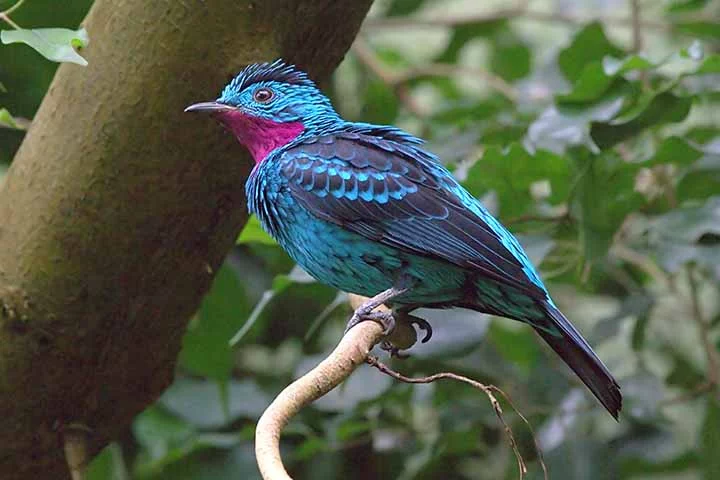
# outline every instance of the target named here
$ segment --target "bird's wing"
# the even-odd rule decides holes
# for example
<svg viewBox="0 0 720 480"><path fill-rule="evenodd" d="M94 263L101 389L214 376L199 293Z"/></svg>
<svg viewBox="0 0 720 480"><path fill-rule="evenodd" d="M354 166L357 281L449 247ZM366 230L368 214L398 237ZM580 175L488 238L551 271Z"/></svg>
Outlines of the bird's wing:
<svg viewBox="0 0 720 480"><path fill-rule="evenodd" d="M513 236L506 230L472 197L455 181L451 174L416 146L355 132L343 132L311 139L288 150L279 158L281 174L286 178L293 197L315 216L385 245L413 254L442 260L477 272L485 277L513 287L534 298L543 299L548 297L529 260Z"/></svg>

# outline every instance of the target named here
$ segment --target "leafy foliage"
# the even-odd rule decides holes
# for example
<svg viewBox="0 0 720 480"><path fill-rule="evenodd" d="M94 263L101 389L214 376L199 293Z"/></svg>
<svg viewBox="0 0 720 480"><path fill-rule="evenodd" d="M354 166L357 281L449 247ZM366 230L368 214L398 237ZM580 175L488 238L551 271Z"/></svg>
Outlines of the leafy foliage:
<svg viewBox="0 0 720 480"><path fill-rule="evenodd" d="M4 44L23 43L33 48L46 58L58 62L68 62L86 66L88 62L77 53L76 49L86 47L89 41L88 35L85 29L75 31L59 28L45 28L41 29L19 29L0 32L0 40Z"/></svg>
<svg viewBox="0 0 720 480"><path fill-rule="evenodd" d="M392 365L409 376L452 370L505 389L534 426L553 479L718 478L720 444L717 359L720 342L720 123L717 116L720 70L717 6L706 0L675 0L656 12L643 1L642 50L633 51L629 21L620 26L597 21L558 23L581 14L573 7L559 15L512 9L495 11L479 2L426 2L422 0L380 1L375 16L412 25L415 18L456 19L383 36L383 24L369 18L364 32L376 62L351 54L334 79L334 100L342 114L350 119L397 124L423 136L466 186L514 231L540 269L561 309L583 331L621 383L626 403L620 423L616 425L527 328L510 321L467 312L420 312L436 329L431 343L414 346L411 358ZM187 331L174 385L135 421L130 438L107 448L92 464L89 478L183 479L259 478L251 449L255 422L274 394L324 356L337 342L349 313L344 296L310 279L251 219ZM502 430L485 398L466 386L450 383L413 386L398 384L368 367L359 370L345 385L301 413L286 430L283 452L295 478L516 478L516 467ZM0 160L8 165L24 134L11 114L31 119L56 68L25 47L0 46L0 127L0 150ZM59 9L49 0L33 0L11 15L20 25L69 27L59 43L67 46L90 0ZM542 478L531 435L514 415L508 416L533 478ZM2 38L33 40L32 31L5 31ZM569 3L548 1L544 4L559 8Z"/></svg>

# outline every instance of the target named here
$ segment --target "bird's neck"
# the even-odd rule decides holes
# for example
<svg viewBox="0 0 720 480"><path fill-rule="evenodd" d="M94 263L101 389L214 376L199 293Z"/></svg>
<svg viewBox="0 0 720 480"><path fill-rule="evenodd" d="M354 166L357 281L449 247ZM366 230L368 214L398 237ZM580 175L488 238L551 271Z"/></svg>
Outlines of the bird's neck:
<svg viewBox="0 0 720 480"><path fill-rule="evenodd" d="M231 111L219 114L220 120L237 138L241 143L247 147L254 159L256 166L263 162L271 152L294 141L304 130L304 125L300 122L278 122L258 117L249 116L237 111Z"/></svg>

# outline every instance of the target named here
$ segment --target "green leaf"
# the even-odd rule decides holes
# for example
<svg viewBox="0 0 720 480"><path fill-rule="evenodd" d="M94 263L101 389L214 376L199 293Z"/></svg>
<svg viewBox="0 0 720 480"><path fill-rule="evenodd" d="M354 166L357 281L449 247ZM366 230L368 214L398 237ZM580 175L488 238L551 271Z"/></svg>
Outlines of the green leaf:
<svg viewBox="0 0 720 480"><path fill-rule="evenodd" d="M694 74L716 74L720 73L720 55L716 54L712 54L705 57L699 67L695 70Z"/></svg>
<svg viewBox="0 0 720 480"><path fill-rule="evenodd" d="M560 69L565 76L570 82L575 83L580 77L586 65L595 62L601 62L604 57L608 55L615 57L622 57L624 53L621 49L617 47L608 40L600 23L594 22L586 26L576 34L569 46L560 52L558 59Z"/></svg>
<svg viewBox="0 0 720 480"><path fill-rule="evenodd" d="M720 427L720 402L715 395L707 395L707 407L701 435L701 450L700 452L702 459L701 463L704 475L704 479L709 480L720 479Z"/></svg>
<svg viewBox="0 0 720 480"><path fill-rule="evenodd" d="M649 243L656 248L661 265L669 272L675 272L688 262L693 261L714 269L720 262L720 195L708 199L704 204L697 206L689 206L677 209L653 219L649 232Z"/></svg>
<svg viewBox="0 0 720 480"><path fill-rule="evenodd" d="M658 217L653 222L653 231L663 239L680 243L699 244L704 236L708 234L720 235L720 196L716 196L707 200L703 205L680 208Z"/></svg>
<svg viewBox="0 0 720 480"><path fill-rule="evenodd" d="M391 124L396 118L399 112L399 105L398 98L389 86L384 82L374 77L368 80L366 87L364 108L361 114L363 120L371 123L386 124Z"/></svg>
<svg viewBox="0 0 720 480"><path fill-rule="evenodd" d="M12 116L10 112L5 108L0 108L0 126L3 127L19 130L24 130L15 120Z"/></svg>
<svg viewBox="0 0 720 480"><path fill-rule="evenodd" d="M87 66L87 61L77 53L75 49L86 47L89 42L87 31L83 28L75 31L63 28L43 28L39 29L0 30L0 40L3 44L18 43L24 43L33 48L47 59L58 62L67 62Z"/></svg>
<svg viewBox="0 0 720 480"><path fill-rule="evenodd" d="M680 0L672 3L665 9L669 13L680 13L689 12L701 9L706 6L709 2L709 0Z"/></svg>
<svg viewBox="0 0 720 480"><path fill-rule="evenodd" d="M228 343L229 339L246 321L250 313L250 307L247 301L245 292L237 275L229 266L223 265L219 271L208 294L205 298L199 312L191 322L183 340L183 347L180 354L180 365L196 374L205 375L220 381L228 380L233 364L233 352Z"/></svg>
<svg viewBox="0 0 720 480"><path fill-rule="evenodd" d="M613 236L629 213L637 209L643 202L642 197L634 191L635 166L626 163L609 152L599 155L592 155L586 151L575 149L572 153L575 169L575 177L572 182L575 186L572 208L580 222L580 239L586 261L593 262L605 255L612 242Z"/></svg>
<svg viewBox="0 0 720 480"><path fill-rule="evenodd" d="M92 460L86 471L86 476L87 480L117 480L129 478L129 473L124 462L122 447L117 443L112 443L108 445L96 456Z"/></svg>
<svg viewBox="0 0 720 480"><path fill-rule="evenodd" d="M607 74L603 66L600 63L597 62L586 65L569 93L557 96L557 101L563 103L577 103L594 101L598 99L607 91L608 91L615 80L615 76Z"/></svg>
<svg viewBox="0 0 720 480"><path fill-rule="evenodd" d="M477 38L485 37L489 38L503 29L507 28L507 22L503 19L495 20L462 24L453 28L451 37L446 48L443 53L438 56L436 60L443 63L456 63L460 53L467 43Z"/></svg>
<svg viewBox="0 0 720 480"><path fill-rule="evenodd" d="M639 55L630 55L630 56L620 59L610 56L603 57L602 64L604 73L609 76L613 76L637 70L648 70L659 65Z"/></svg>
<svg viewBox="0 0 720 480"><path fill-rule="evenodd" d="M386 12L386 16L390 17L393 16L405 16L410 14L418 10L425 2L425 0L393 0Z"/></svg>
<svg viewBox="0 0 720 480"><path fill-rule="evenodd" d="M502 356L514 365L520 368L524 374L529 374L531 370L534 366L540 353L539 345L536 338L531 329L509 324L502 321L492 321L488 336Z"/></svg>
<svg viewBox="0 0 720 480"><path fill-rule="evenodd" d="M237 239L235 244L240 244L257 243L267 245L277 245L274 239L264 231L258 219L255 215L249 217L247 222Z"/></svg>
<svg viewBox="0 0 720 480"><path fill-rule="evenodd" d="M191 425L201 429L220 428L240 418L257 419L269 404L271 399L267 394L260 389L253 380L244 380L240 381L232 380L227 383L228 409L224 404L222 391L216 382L186 378L178 378L162 396L159 401L165 408Z"/></svg>
<svg viewBox="0 0 720 480"><path fill-rule="evenodd" d="M166 456L171 449L176 448L189 440L197 432L192 426L183 420L157 405L153 405L141 413L134 422L132 428L134 437L143 448L150 460L157 460Z"/></svg>
<svg viewBox="0 0 720 480"><path fill-rule="evenodd" d="M474 195L479 196L491 190L497 193L500 206L500 217L511 218L527 213L536 201L532 194L532 186L537 182L546 180L550 182L551 191L548 200L552 203L558 203L566 198L569 184L569 170L567 161L562 157L541 149L531 156L520 144L514 144L506 150L493 146L486 149L482 158L471 167L464 185Z"/></svg>
<svg viewBox="0 0 720 480"><path fill-rule="evenodd" d="M490 61L491 71L508 81L514 81L525 77L530 74L531 66L531 53L529 48L511 28L507 27L498 31L493 37L493 46Z"/></svg>
<svg viewBox="0 0 720 480"><path fill-rule="evenodd" d="M603 57L601 61L587 63L582 69L574 83L572 89L569 93L557 96L556 100L561 103L578 103L598 101L605 93L623 91L630 94L634 89L624 84L620 77L626 73L639 70L646 70L657 67L665 62L654 63L643 57L636 55L632 55L624 58L617 58L610 56Z"/></svg>
<svg viewBox="0 0 720 480"><path fill-rule="evenodd" d="M700 152L702 156L698 159L685 171L676 187L677 198L681 201L691 199L704 200L720 192L720 145L713 147L706 147ZM697 150L684 154L689 158L695 158Z"/></svg>
<svg viewBox="0 0 720 480"><path fill-rule="evenodd" d="M702 37L714 40L720 39L720 23L713 21L680 21L673 23L673 26L677 31L698 37Z"/></svg>
<svg viewBox="0 0 720 480"><path fill-rule="evenodd" d="M659 93L648 96L630 111L620 117L608 121L594 122L591 126L590 135L599 148L606 149L638 134L642 131L654 126L682 121L689 115L692 104L692 98L686 97L680 97L667 90Z"/></svg>
<svg viewBox="0 0 720 480"><path fill-rule="evenodd" d="M564 153L569 147L584 146L594 151L598 150L590 135L591 121L609 121L622 110L626 97L620 92L614 95L609 95L599 101L589 105L554 105L547 108L528 128L527 141L535 149L545 149L557 153Z"/></svg>
<svg viewBox="0 0 720 480"><path fill-rule="evenodd" d="M225 448L215 448L195 449L178 456L154 469L139 470L138 480L217 480L232 479L257 480L261 479L253 452L252 443L246 442L229 449Z"/></svg>
<svg viewBox="0 0 720 480"><path fill-rule="evenodd" d="M686 167L692 164L703 156L703 152L681 137L672 136L663 140L657 151L648 162L642 164L647 167L662 164L673 164Z"/></svg>

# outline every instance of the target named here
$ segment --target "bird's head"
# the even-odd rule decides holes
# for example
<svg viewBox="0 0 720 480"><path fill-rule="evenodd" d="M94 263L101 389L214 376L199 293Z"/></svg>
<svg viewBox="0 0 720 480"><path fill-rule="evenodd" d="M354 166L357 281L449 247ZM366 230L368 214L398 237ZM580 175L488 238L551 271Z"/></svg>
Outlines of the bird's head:
<svg viewBox="0 0 720 480"><path fill-rule="evenodd" d="M198 103L187 107L185 111L203 111L211 113L249 149L257 164L261 163L271 151L286 144L305 132L311 132L328 126L337 121L338 117L328 99L305 73L279 59L274 62L253 64L246 67L227 85L218 99L214 101Z"/></svg>

